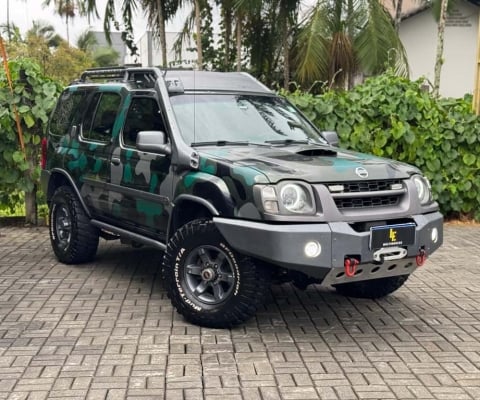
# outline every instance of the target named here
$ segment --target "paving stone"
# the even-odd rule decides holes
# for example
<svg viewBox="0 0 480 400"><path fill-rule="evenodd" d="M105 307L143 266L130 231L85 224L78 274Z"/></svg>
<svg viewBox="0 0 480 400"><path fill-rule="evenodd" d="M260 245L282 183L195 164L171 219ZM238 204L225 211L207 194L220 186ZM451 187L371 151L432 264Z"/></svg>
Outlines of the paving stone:
<svg viewBox="0 0 480 400"><path fill-rule="evenodd" d="M172 308L158 270L159 255L151 249L133 249L115 242L101 240L96 261L79 266L66 266L56 261L50 248L47 228L1 227L0 244L0 400L87 399L151 399L160 400L193 399L223 400L248 399L273 400L302 399L348 400L369 399L480 399L480 227L446 225L444 246L393 295L375 301L343 298L331 290L312 285L302 292L289 284L273 285L268 300L250 321L231 330L209 329L188 324Z"/></svg>

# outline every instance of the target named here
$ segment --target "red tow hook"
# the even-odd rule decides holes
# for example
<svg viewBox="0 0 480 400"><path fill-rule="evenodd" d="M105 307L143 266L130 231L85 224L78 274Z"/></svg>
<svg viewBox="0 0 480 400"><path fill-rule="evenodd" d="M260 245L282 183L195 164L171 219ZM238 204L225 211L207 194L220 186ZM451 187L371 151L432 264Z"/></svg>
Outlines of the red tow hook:
<svg viewBox="0 0 480 400"><path fill-rule="evenodd" d="M357 267L360 261L354 258L346 258L344 261L345 275L348 277L353 277L356 273Z"/></svg>
<svg viewBox="0 0 480 400"><path fill-rule="evenodd" d="M427 254L425 250L426 249L421 248L416 256L416 263L418 267L419 267L423 266L427 258Z"/></svg>

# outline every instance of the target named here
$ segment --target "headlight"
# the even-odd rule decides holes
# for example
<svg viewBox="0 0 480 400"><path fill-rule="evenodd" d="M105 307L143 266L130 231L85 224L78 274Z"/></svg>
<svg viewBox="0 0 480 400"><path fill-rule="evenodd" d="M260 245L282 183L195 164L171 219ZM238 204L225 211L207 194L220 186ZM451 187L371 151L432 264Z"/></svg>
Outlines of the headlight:
<svg viewBox="0 0 480 400"><path fill-rule="evenodd" d="M416 187L419 200L422 205L424 205L432 201L431 193L431 190L429 181L427 179L420 175L414 175L412 178L414 182Z"/></svg>
<svg viewBox="0 0 480 400"><path fill-rule="evenodd" d="M310 187L303 184L288 182L283 182L276 186L264 186L261 191L261 196L264 210L269 213L278 214L309 214L311 215L315 213L313 198Z"/></svg>
<svg viewBox="0 0 480 400"><path fill-rule="evenodd" d="M297 213L302 211L305 207L306 199L307 195L302 187L296 184L287 184L281 188L280 193L280 198L283 205L288 211Z"/></svg>

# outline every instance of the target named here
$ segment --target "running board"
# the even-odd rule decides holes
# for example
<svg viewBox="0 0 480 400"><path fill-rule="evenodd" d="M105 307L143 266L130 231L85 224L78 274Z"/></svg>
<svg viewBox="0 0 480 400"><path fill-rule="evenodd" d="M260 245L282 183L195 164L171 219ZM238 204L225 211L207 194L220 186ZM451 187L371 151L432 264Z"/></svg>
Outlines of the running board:
<svg viewBox="0 0 480 400"><path fill-rule="evenodd" d="M123 238L127 238L131 240L145 245L150 246L163 251L166 249L166 245L162 242L134 233L128 231L118 227L93 219L89 222L94 226L104 230L110 233L116 234Z"/></svg>

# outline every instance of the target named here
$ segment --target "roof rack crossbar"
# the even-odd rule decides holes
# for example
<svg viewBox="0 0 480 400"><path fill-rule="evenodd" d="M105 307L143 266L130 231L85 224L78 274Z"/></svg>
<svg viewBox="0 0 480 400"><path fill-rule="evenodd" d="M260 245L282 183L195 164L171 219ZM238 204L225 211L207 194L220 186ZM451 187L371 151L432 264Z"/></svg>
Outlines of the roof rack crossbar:
<svg viewBox="0 0 480 400"><path fill-rule="evenodd" d="M161 71L157 68L147 67L128 67L120 66L118 67L108 67L92 68L88 69L82 73L79 82L85 82L88 80L105 80L125 82L148 82L152 84L162 75Z"/></svg>
<svg viewBox="0 0 480 400"><path fill-rule="evenodd" d="M126 78L127 68L123 67L111 67L105 68L90 68L83 72L80 78L81 81L85 81L89 78L98 79L122 79L122 80Z"/></svg>

